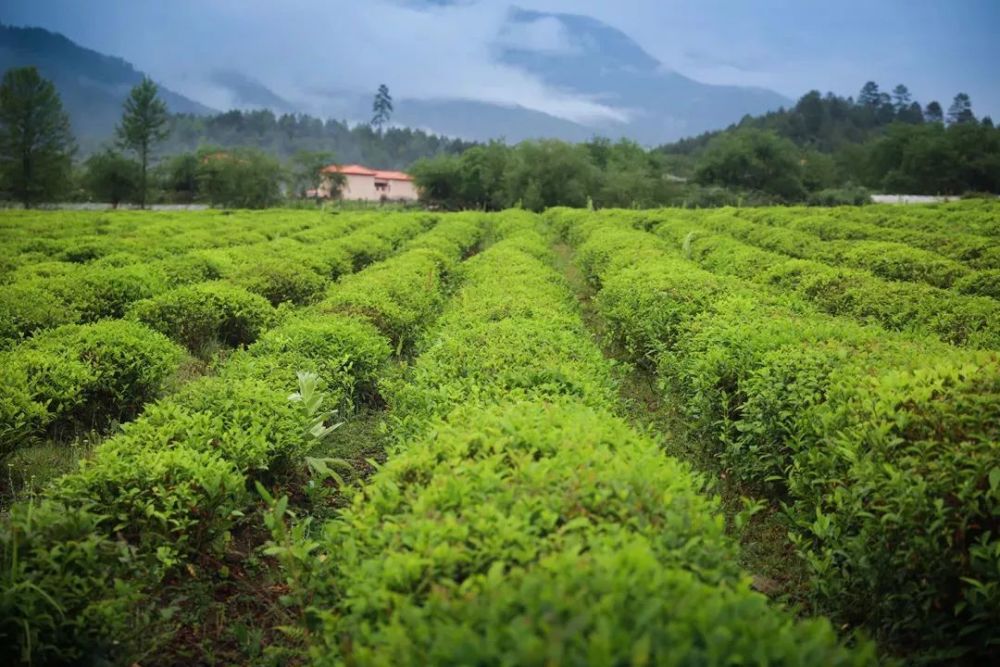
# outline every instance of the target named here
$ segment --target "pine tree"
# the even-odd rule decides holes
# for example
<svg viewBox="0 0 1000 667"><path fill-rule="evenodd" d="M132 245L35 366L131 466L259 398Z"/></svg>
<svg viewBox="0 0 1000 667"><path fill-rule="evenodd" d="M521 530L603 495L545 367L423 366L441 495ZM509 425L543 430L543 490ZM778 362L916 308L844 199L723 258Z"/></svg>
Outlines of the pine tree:
<svg viewBox="0 0 1000 667"><path fill-rule="evenodd" d="M140 165L138 198L141 208L145 208L148 194L147 174L150 155L153 146L167 137L169 133L166 127L168 118L166 105L158 96L158 88L152 80L144 77L142 81L133 88L125 102L122 120L116 130L120 145L135 152Z"/></svg>
<svg viewBox="0 0 1000 667"><path fill-rule="evenodd" d="M932 101L926 105L924 112L925 120L929 123L942 123L944 119L943 109L938 101Z"/></svg>
<svg viewBox="0 0 1000 667"><path fill-rule="evenodd" d="M948 119L950 124L958 124L972 122L976 120L972 110L972 106L970 96L964 93L958 93L955 97L948 111Z"/></svg>
<svg viewBox="0 0 1000 667"><path fill-rule="evenodd" d="M370 124L381 134L384 127L389 121L394 110L392 100L388 88L385 84L381 84L375 96L372 109L373 111L373 117Z"/></svg>
<svg viewBox="0 0 1000 667"><path fill-rule="evenodd" d="M52 82L41 77L35 67L8 69L0 85L0 189L8 192L27 208L38 202L53 198L65 190L69 182L72 156L75 149L68 116L64 111L60 98Z"/></svg>

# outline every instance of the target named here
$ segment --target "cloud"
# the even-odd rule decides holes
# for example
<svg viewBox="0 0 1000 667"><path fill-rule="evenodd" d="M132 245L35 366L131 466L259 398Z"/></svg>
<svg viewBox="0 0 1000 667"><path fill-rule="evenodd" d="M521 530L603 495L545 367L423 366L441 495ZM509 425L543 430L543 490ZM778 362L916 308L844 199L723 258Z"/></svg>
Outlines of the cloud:
<svg viewBox="0 0 1000 667"><path fill-rule="evenodd" d="M505 24L501 29L496 42L498 46L510 49L537 52L549 54L571 54L579 52L579 48L573 41L571 36L562 21L554 17L548 16L529 21L518 21Z"/></svg>

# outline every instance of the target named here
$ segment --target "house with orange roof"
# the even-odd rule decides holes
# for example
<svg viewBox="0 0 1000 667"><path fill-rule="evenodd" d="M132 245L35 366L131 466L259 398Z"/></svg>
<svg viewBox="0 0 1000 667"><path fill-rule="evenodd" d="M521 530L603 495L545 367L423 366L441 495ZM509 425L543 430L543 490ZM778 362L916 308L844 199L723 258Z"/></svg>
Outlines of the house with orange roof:
<svg viewBox="0 0 1000 667"><path fill-rule="evenodd" d="M353 164L349 165L330 165L321 170L326 175L340 174L345 180L338 197L345 200L382 202L387 201L417 201L418 195L412 179L407 173L396 171L371 169L361 165ZM331 179L327 178L317 194L322 197L330 197L331 189Z"/></svg>

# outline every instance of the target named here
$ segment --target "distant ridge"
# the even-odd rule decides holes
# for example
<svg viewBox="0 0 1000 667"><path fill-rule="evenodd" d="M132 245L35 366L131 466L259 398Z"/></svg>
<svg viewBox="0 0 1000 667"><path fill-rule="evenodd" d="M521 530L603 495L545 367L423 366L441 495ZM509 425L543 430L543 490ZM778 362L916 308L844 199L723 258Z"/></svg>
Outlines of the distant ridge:
<svg viewBox="0 0 1000 667"><path fill-rule="evenodd" d="M83 138L105 138L110 136L121 114L122 104L130 89L143 78L143 74L125 60L82 47L60 34L33 27L14 27L0 24L0 71L23 66L35 65L43 76L54 82L70 117L75 134ZM215 110L160 85L160 94L172 113L215 114Z"/></svg>

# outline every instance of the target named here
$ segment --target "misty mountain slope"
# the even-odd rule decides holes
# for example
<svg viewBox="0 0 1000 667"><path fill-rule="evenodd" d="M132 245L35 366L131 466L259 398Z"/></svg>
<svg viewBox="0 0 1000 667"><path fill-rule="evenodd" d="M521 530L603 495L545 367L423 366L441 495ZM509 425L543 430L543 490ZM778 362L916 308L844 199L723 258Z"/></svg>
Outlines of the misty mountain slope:
<svg viewBox="0 0 1000 667"><path fill-rule="evenodd" d="M132 86L140 81L143 74L123 59L102 54L80 46L60 34L37 28L20 28L0 24L0 72L16 67L35 65L43 76L53 81L70 116L74 131L81 138L105 138L110 136L121 115L122 104ZM199 114L214 113L212 109L161 86L160 94L170 111Z"/></svg>
<svg viewBox="0 0 1000 667"><path fill-rule="evenodd" d="M536 76L549 85L586 96L630 113L627 123L606 122L595 127L613 136L620 134L650 144L721 128L739 120L747 114L755 115L790 105L791 100L775 92L761 88L704 84L668 69L623 32L589 17L570 14L557 14L513 9L499 41L501 60ZM537 49L523 48L503 36L520 34L543 23L558 27L561 38L554 48Z"/></svg>
<svg viewBox="0 0 1000 667"><path fill-rule="evenodd" d="M558 92L592 100L614 110L622 118L580 119L572 120L526 107L516 98L505 104L462 98L397 98L393 123L469 140L503 139L512 143L526 139L549 137L578 142L598 135L630 138L651 146L725 127L750 114L759 114L791 104L789 100L771 91L750 87L705 85L668 69L623 32L591 17L569 14L555 14L513 9L491 46L499 62L524 71ZM57 85L78 136L90 144L110 136L120 116L122 100L143 75L127 61L81 47L62 35L37 28L17 28L0 25L0 69L33 64ZM213 70L206 65L204 80L220 89L239 108L269 109L279 114L308 110L319 116L366 123L371 117L371 92L339 89L333 80L320 108L294 96L276 94L256 72L242 71L236 65ZM172 113L213 114L210 108L161 86L161 94Z"/></svg>

